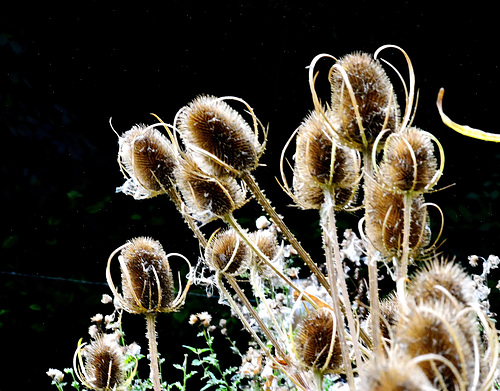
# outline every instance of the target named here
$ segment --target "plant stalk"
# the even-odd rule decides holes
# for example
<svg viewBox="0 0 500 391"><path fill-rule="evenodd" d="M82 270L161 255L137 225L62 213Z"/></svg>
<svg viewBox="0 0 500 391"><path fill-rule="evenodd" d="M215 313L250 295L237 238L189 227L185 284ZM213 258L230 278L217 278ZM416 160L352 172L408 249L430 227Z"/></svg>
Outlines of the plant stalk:
<svg viewBox="0 0 500 391"><path fill-rule="evenodd" d="M161 391L161 386L159 369L158 356L156 336L156 328L155 326L157 313L149 312L146 315L147 336L149 349L150 363L150 377L152 381L153 385L155 391Z"/></svg>

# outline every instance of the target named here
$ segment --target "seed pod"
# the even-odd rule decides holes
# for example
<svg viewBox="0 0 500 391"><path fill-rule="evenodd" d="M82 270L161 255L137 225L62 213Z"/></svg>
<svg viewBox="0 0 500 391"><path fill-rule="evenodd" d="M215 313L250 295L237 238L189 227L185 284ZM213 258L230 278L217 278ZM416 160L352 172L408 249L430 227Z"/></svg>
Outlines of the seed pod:
<svg viewBox="0 0 500 391"><path fill-rule="evenodd" d="M399 123L399 110L390 80L378 60L373 59L371 55L364 53L353 53L341 58L333 68L330 74L330 82L332 89L332 113L337 121L336 131L342 143L361 151L369 151L380 132L384 130L395 131ZM354 103L349 90L348 83L352 88L355 101ZM346 77L341 70L345 71Z"/></svg>
<svg viewBox="0 0 500 391"><path fill-rule="evenodd" d="M448 294L456 300L460 306L467 306L475 303L473 282L463 269L457 264L452 261L448 261L436 259L428 263L413 276L408 287L408 296L413 298L419 303L431 303L446 300L450 300Z"/></svg>
<svg viewBox="0 0 500 391"><path fill-rule="evenodd" d="M176 172L177 183L189 211L195 219L203 222L207 222L217 218L224 217L243 205L245 201L245 192L234 177L226 176L218 177L204 173L189 156L186 156Z"/></svg>
<svg viewBox="0 0 500 391"><path fill-rule="evenodd" d="M401 132L391 134L385 143L383 159L379 169L379 177L387 187L392 189L397 192L415 192L420 193L428 190L435 184L438 173L437 161L434 152L434 148L428 133L421 130L415 127L405 129Z"/></svg>
<svg viewBox="0 0 500 391"><path fill-rule="evenodd" d="M393 334L393 330L396 324L399 317L399 304L396 297L392 294L381 301L379 305L379 309L380 315L379 319L380 327L380 335L384 340L383 345L387 345L392 342ZM371 317L371 313L366 322L370 334L372 333L371 324L372 326Z"/></svg>
<svg viewBox="0 0 500 391"><path fill-rule="evenodd" d="M321 308L311 312L302 320L297 329L297 333L294 340L296 354L300 362L308 368L324 373L330 372L339 369L342 363L342 357L339 339L337 338L338 334L334 328L334 317L331 311L325 308Z"/></svg>
<svg viewBox="0 0 500 391"><path fill-rule="evenodd" d="M75 360L75 371L78 377L86 387L95 390L115 390L120 389L126 382L126 372L124 367L125 363L125 357L123 353L123 349L114 338L112 334L105 334L98 337L86 346L80 345L77 354L82 353L85 358L85 363L84 368L82 365L78 366Z"/></svg>
<svg viewBox="0 0 500 391"><path fill-rule="evenodd" d="M247 245L233 229L226 230L217 232L210 240L205 250L205 260L209 267L214 270L230 276L236 276L241 274L246 269L251 253Z"/></svg>
<svg viewBox="0 0 500 391"><path fill-rule="evenodd" d="M123 301L127 312L134 313L159 312L168 312L172 311L172 304L174 301L174 290L172 273L170 267L167 256L159 242L147 237L138 237L128 242L121 251L119 259L122 276Z"/></svg>
<svg viewBox="0 0 500 391"><path fill-rule="evenodd" d="M274 261L277 259L274 259L280 255L280 247L277 241L276 237L276 233L268 230L259 230L249 234L249 238L264 255L266 255L269 260ZM266 262L252 252L251 253L251 261L256 267L259 274L269 277L273 275L273 272Z"/></svg>
<svg viewBox="0 0 500 391"><path fill-rule="evenodd" d="M360 389L362 391L438 391L432 385L420 367L407 357L400 354L394 354L386 358L381 358L378 360L373 360L366 366L365 375L361 378Z"/></svg>
<svg viewBox="0 0 500 391"><path fill-rule="evenodd" d="M402 252L404 224L404 205L403 194L389 192L384 190L384 188L374 181L368 181L366 184L368 189L365 202L366 206L366 233L372 245L386 257L396 256L400 256ZM430 242L430 231L427 224L428 220L427 209L424 202L423 196L417 195L412 199L411 208L410 224L409 247L409 256L414 257Z"/></svg>
<svg viewBox="0 0 500 391"><path fill-rule="evenodd" d="M237 172L250 171L257 167L259 158L262 152L262 146L258 143L257 135L239 113L232 108L224 100L211 96L200 96L180 110L177 119L177 126L186 146L191 152L197 164L206 172L220 175L229 171ZM211 156L216 157L219 161L214 160Z"/></svg>
<svg viewBox="0 0 500 391"><path fill-rule="evenodd" d="M174 171L177 165L177 162L172 144L168 139L155 128L149 127L142 125L137 125L123 134L119 140L119 152L118 157L119 163L127 179L124 185L116 189L137 199L150 198L168 192L174 186Z"/></svg>
<svg viewBox="0 0 500 391"><path fill-rule="evenodd" d="M298 130L293 185L296 202L305 209L319 209L324 198L323 192L327 191L335 195L336 208L340 209L353 200L360 177L360 162L358 154L354 151L337 144L333 139L326 120L323 116L313 112L304 120Z"/></svg>
<svg viewBox="0 0 500 391"><path fill-rule="evenodd" d="M468 316L464 316L448 301L433 302L432 305L421 305L411 306L409 312L402 316L397 328L396 342L409 357L415 358L428 354L432 354L442 357L447 361L431 358L421 361L419 365L430 380L438 387L443 381L448 389L459 389L458 383L472 384L475 372L476 359L470 337L477 334L477 326ZM452 368L446 363L451 363ZM458 380L456 374L460 374Z"/></svg>

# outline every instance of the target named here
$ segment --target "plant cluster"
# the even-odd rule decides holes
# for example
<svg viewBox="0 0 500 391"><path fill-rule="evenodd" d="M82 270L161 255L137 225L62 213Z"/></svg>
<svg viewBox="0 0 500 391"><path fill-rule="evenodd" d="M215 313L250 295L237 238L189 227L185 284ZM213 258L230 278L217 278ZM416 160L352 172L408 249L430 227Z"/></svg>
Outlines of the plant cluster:
<svg viewBox="0 0 500 391"><path fill-rule="evenodd" d="M138 389L186 389L186 382L202 367L207 389L321 390L325 389L394 390L488 390L494 386L498 361L498 336L489 310L484 281L496 258L485 260L485 273L471 277L456 262L438 256L437 250L441 229L431 233L430 214L442 219L440 208L427 200L443 173L445 156L440 142L430 133L413 125L416 95L414 71L408 55L399 47L385 44L372 55L356 52L337 59L325 53L314 58L308 70L314 110L308 113L283 148L280 164L281 186L299 208L318 210L325 258L321 261L312 259L265 196L252 174L265 150L268 132L247 102L237 97L200 96L179 110L171 124L159 120L154 125L137 125L119 137L118 163L127 181L117 190L138 199L167 195L196 236L202 255L194 268L182 254L166 253L159 242L150 238L134 238L115 250L109 257L106 274L119 321L92 328L90 344L79 344L74 361L75 377L87 388L99 390ZM159 312L175 312L183 306L191 283L219 291L221 303L229 306L253 340L239 367L222 370L214 350L209 313L191 315L190 323L200 325L207 348L186 347L196 357L188 370L186 357L183 364L174 366L183 372L183 381L167 385L160 377L155 321ZM138 380L137 366L138 352L121 338L121 312L143 315L146 319L150 366L149 381ZM389 66L404 81L404 77L389 63L380 59L381 51L394 48L405 56L410 80L403 82L404 105L400 106L394 87L382 64ZM326 57L335 61L327 76L332 91L328 103L322 103L315 90L317 61ZM266 214L257 220L255 230L244 229L234 216L234 212L255 200ZM186 285L175 290L169 258L180 257L190 266ZM361 214L357 235L352 228L338 234L336 215L346 211ZM113 282L112 262L117 254L121 276L121 289ZM392 291L382 292L378 285L382 276L392 278ZM295 140L294 162L287 161L287 151ZM446 124L458 127L441 112L442 92L437 104ZM54 384L62 389L60 373L51 372ZM347 277L356 283L348 287ZM244 116L235 107L246 109Z"/></svg>

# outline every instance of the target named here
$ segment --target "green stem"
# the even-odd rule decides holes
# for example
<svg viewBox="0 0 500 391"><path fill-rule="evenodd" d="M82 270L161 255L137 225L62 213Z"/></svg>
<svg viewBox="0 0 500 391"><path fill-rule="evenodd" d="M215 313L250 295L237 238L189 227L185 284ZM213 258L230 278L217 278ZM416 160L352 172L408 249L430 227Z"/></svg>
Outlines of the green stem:
<svg viewBox="0 0 500 391"><path fill-rule="evenodd" d="M160 373L159 372L158 355L156 337L156 330L155 326L156 318L157 313L146 313L147 335L149 349L150 363L150 377L152 381L153 385L155 391L161 391Z"/></svg>

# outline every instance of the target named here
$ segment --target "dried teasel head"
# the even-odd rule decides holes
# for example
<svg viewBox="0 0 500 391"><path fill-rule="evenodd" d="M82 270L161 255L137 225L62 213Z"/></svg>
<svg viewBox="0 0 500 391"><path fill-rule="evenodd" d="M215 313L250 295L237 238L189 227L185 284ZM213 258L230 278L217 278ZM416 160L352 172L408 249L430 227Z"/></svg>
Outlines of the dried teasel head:
<svg viewBox="0 0 500 391"><path fill-rule="evenodd" d="M300 362L306 367L322 373L334 372L339 369L342 363L342 358L339 339L337 337L337 328L335 319L331 310L324 307L317 310L311 311L301 322L298 326L294 342L296 355Z"/></svg>
<svg viewBox="0 0 500 391"><path fill-rule="evenodd" d="M188 155L179 165L179 169L176 172L177 184L180 191L187 206L189 212L196 219L202 222L207 222L215 219L224 217L240 207L245 203L245 189L240 185L236 179L230 176L224 176L218 177L203 172Z"/></svg>
<svg viewBox="0 0 500 391"><path fill-rule="evenodd" d="M474 296L474 287L471 279L461 266L450 260L439 260L436 258L426 264L412 276L410 284L408 286L408 296L413 298L418 303L430 303L445 300L449 300L462 307L472 305L477 302Z"/></svg>
<svg viewBox="0 0 500 391"><path fill-rule="evenodd" d="M400 311L398 300L394 294L390 294L389 296L380 301L379 306L379 311L380 335L383 339L382 344L389 348L392 343L394 335L394 328L397 323L399 316L399 309ZM372 325L371 318L371 313L366 322L369 333L372 334L371 325Z"/></svg>
<svg viewBox="0 0 500 391"><path fill-rule="evenodd" d="M387 191L372 179L365 183L368 189L365 202L366 214L365 226L366 224L366 234L369 240L375 248L385 257L400 257L402 253L404 224L404 195ZM428 219L427 208L422 195L416 195L411 201L410 225L409 240L409 255L413 258L420 254L425 246L429 245L430 239L430 231L428 225Z"/></svg>
<svg viewBox="0 0 500 391"><path fill-rule="evenodd" d="M221 231L216 231L210 239L205 250L205 261L211 269L226 275L235 276L242 274L247 267L252 252L234 229L228 229Z"/></svg>
<svg viewBox="0 0 500 391"><path fill-rule="evenodd" d="M263 147L258 140L258 122L251 108L241 99L232 97L220 98L205 95L198 97L178 112L175 123L187 148L193 156L197 164L206 172L217 174L230 173L237 174L254 170L257 166L260 157L263 151ZM225 102L230 99L239 101L245 104L254 121L254 129L246 122L240 114Z"/></svg>
<svg viewBox="0 0 500 391"><path fill-rule="evenodd" d="M186 258L179 254L166 254L159 242L147 237L138 237L129 241L115 250L109 257L106 278L109 286L122 308L130 313L143 314L147 313L170 312L177 311L183 304L191 282L186 285L184 291L179 286L179 293L175 297L173 278L168 258L173 255L182 257L191 269L190 265ZM120 251L118 258L122 276L122 296L118 293L112 280L110 266L114 255Z"/></svg>
<svg viewBox="0 0 500 391"><path fill-rule="evenodd" d="M119 139L119 147L118 160L123 173L127 179L125 183L116 190L139 199L150 198L162 194L167 193L173 188L175 181L174 174L177 164L177 160L174 148L169 139L153 126L146 126L141 124L135 126L131 129L123 134Z"/></svg>
<svg viewBox="0 0 500 391"><path fill-rule="evenodd" d="M293 184L294 191L292 196L298 205L305 209L320 209L324 198L323 193L327 191L334 195L337 209L341 209L353 201L360 178L360 160L359 155L356 151L340 145L335 141L328 127L327 121L323 114L314 111L306 118L298 129Z"/></svg>
<svg viewBox="0 0 500 391"><path fill-rule="evenodd" d="M401 347L408 356L418 361L418 364L435 386L441 389L466 389L462 387L472 385L479 369L478 345L479 341L477 325L466 312L458 310L450 301L440 301L429 304L421 304L409 307L401 317L397 327L395 340L397 345Z"/></svg>
<svg viewBox="0 0 500 391"><path fill-rule="evenodd" d="M395 131L399 124L399 111L392 85L380 62L368 54L356 52L343 57L333 66L330 75L330 82L332 90L332 102L331 109L334 119L333 126L342 143L361 151L369 151L373 145L378 135L383 131Z"/></svg>
<svg viewBox="0 0 500 391"><path fill-rule="evenodd" d="M278 243L275 231L265 230L260 230L249 233L249 238L262 253L270 260L274 262L278 260L283 254L283 248ZM269 277L273 275L272 269L268 266L266 262L251 251L251 265L255 267L258 273L262 276Z"/></svg>
<svg viewBox="0 0 500 391"><path fill-rule="evenodd" d="M379 168L379 177L386 187L396 192L410 192L421 193L429 191L437 182L443 172L444 156L442 148L439 142L429 133L415 127L410 127L396 133L392 133L385 142L383 159ZM437 142L441 156L441 166L439 167L434 151L433 141Z"/></svg>
<svg viewBox="0 0 500 391"><path fill-rule="evenodd" d="M425 374L419 366L407 356L400 354L393 353L386 358L381 358L377 360L373 360L366 366L365 375L361 378L360 389L362 391L437 391L437 388L433 387L431 383L427 378Z"/></svg>
<svg viewBox="0 0 500 391"><path fill-rule="evenodd" d="M127 389L130 382L134 376L135 370L128 377L125 365L125 360L124 347L120 346L117 339L116 334L101 334L89 344L82 344L80 339L78 347L75 353L73 365L76 376L84 386L90 389L106 391Z"/></svg>

